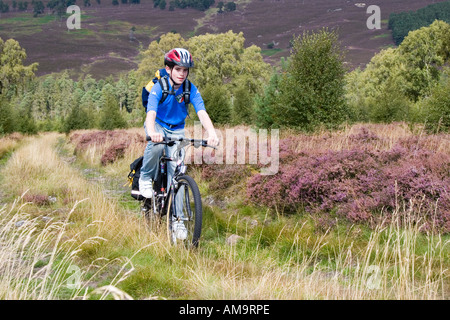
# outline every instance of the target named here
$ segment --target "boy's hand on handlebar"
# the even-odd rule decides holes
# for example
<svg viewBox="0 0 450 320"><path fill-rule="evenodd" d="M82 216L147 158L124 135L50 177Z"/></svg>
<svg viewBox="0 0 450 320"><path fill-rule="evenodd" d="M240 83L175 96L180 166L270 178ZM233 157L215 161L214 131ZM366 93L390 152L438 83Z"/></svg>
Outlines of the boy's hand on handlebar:
<svg viewBox="0 0 450 320"><path fill-rule="evenodd" d="M163 141L163 137L161 133L157 132L150 132L148 136L151 140L152 142L156 143L161 142Z"/></svg>
<svg viewBox="0 0 450 320"><path fill-rule="evenodd" d="M219 145L219 139L216 134L215 131L212 131L208 133L208 136L207 141L208 145L212 146L214 147Z"/></svg>

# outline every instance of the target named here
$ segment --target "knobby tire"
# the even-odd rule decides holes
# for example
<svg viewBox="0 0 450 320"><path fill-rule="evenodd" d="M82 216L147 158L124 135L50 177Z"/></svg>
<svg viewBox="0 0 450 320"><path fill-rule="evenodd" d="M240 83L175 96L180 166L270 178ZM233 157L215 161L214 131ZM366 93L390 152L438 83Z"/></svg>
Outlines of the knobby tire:
<svg viewBox="0 0 450 320"><path fill-rule="evenodd" d="M175 244L172 237L172 233L173 201L179 190L181 190L181 186L186 186L188 191L188 197L183 197L183 210L185 218L189 213L185 201L190 200L190 207L189 205L191 216L188 220L184 222L188 232L187 238L183 241L187 246L192 245L193 247L197 247L200 239L202 226L202 205L200 192L197 184L193 178L186 175L184 175L177 178L178 183L178 187L175 191L175 195L170 195L167 207L167 232L169 240L172 244Z"/></svg>

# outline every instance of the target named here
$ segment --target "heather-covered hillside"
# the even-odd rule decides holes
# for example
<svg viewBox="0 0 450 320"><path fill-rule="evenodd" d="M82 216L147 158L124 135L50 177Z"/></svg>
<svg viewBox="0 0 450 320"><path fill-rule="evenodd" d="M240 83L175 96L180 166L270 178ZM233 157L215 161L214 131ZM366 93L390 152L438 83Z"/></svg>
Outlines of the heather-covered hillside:
<svg viewBox="0 0 450 320"><path fill-rule="evenodd" d="M1 14L0 23L0 37L4 39L14 38L27 50L28 62L39 62L38 76L70 69L74 77L88 72L98 79L135 69L139 61L139 49L147 47L151 42L167 32L177 32L186 37L208 33L220 33L232 30L237 33L243 31L247 46L254 44L262 48L266 60L272 64L279 63L280 57L287 57L290 53L290 41L306 30L317 30L323 27L338 28L342 45L348 52L346 60L350 67L364 66L379 50L395 45L387 23L390 13L415 10L437 1L431 0L381 0L376 3L380 8L382 22L380 30L369 30L365 24L370 16L366 11L370 3L352 0L236 0L236 11L218 13L218 0L206 12L190 8L170 10L168 5L166 9L155 8L152 0L142 0L138 4L129 2L112 5L111 1L90 1L90 6L84 6L80 1L76 2L81 8L81 30L68 30L66 24L68 15L61 18L51 14L51 10L46 7L43 13L33 18L33 9L30 3L26 12L12 6L12 0L2 0L10 6L10 11Z"/></svg>

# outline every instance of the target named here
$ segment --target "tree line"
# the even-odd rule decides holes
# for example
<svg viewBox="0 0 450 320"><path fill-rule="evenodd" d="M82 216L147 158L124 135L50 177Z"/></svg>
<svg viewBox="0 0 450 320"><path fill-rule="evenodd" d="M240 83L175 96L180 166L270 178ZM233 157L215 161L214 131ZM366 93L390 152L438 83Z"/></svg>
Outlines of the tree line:
<svg viewBox="0 0 450 320"><path fill-rule="evenodd" d="M191 8L196 9L202 11L204 11L208 9L214 4L215 0L172 0L174 1L169 1L169 10L173 10L176 8L182 9L187 8ZM158 7L163 10L165 9L167 5L167 1L165 0L153 0L154 8Z"/></svg>
<svg viewBox="0 0 450 320"><path fill-rule="evenodd" d="M416 11L408 11L397 13L391 13L389 17L388 27L392 32L393 38L396 45L399 45L408 34L409 32L431 24L435 20L441 20L450 23L450 0L429 5Z"/></svg>
<svg viewBox="0 0 450 320"><path fill-rule="evenodd" d="M66 72L59 74L33 78L37 65L24 66L25 52L15 40L0 41L0 133L5 134L15 131L30 133L52 130L66 132L77 129L92 128L108 129L141 126L145 116L140 95L143 86L154 77L155 71L163 67L163 53L174 47L184 47L191 51L197 64L190 74L190 79L200 89L210 116L215 123L231 125L244 124L261 128L293 128L309 132L323 128L334 129L351 122L380 122L405 121L411 123L422 123L431 132L450 131L450 70L448 63L450 52L450 24L436 20L432 25L411 32L397 49L389 48L375 55L364 69L347 70L344 61L345 57L340 45L338 34L335 30L323 29L312 32L306 32L292 39L292 52L288 59L282 60L281 67L272 67L263 61L260 48L254 45L245 48L243 33L206 34L185 39L180 34L168 33L154 41L140 54L142 58L138 68L119 77L95 80L89 74L74 81ZM195 119L195 112L191 112L191 121Z"/></svg>
<svg viewBox="0 0 450 320"><path fill-rule="evenodd" d="M184 9L185 8L191 8L199 10L204 11L210 8L215 2L215 0L173 0L168 2L165 0L153 0L154 8L158 7L162 10L166 9L168 3L169 5L169 10L172 11L176 8ZM217 5L218 13L228 12L235 11L237 7L236 3L233 1L226 2L220 1ZM124 0L122 1L128 1Z"/></svg>
<svg viewBox="0 0 450 320"><path fill-rule="evenodd" d="M394 121L406 121L424 123L429 131L448 131L450 127L450 70L448 64L450 53L450 24L437 20L427 27L423 27L408 34L398 48L391 48L383 50L372 58L364 70L357 69L347 75L347 83L346 98L356 120L363 121L387 122Z"/></svg>
<svg viewBox="0 0 450 320"><path fill-rule="evenodd" d="M153 0L153 4L155 8L158 7L163 10L169 5L169 10L173 11L176 8L182 9L187 8L191 8L204 11L210 8L215 2L215 0L174 0L170 1L162 0ZM49 0L46 4L41 0L32 0L31 5L34 18L35 17L44 13L46 7L54 14L61 16L65 14L65 11L68 6L76 4L78 0ZM221 1L217 6L219 13L232 11L236 10L237 4L232 1L225 3ZM27 11L29 3L28 1L20 1L12 0L12 6L13 10L23 11ZM128 4L140 4L140 0L111 0L111 5ZM10 8L8 4L0 0L0 13L4 13L9 12ZM91 0L83 0L83 7L91 7ZM101 0L95 0L98 5L101 5Z"/></svg>

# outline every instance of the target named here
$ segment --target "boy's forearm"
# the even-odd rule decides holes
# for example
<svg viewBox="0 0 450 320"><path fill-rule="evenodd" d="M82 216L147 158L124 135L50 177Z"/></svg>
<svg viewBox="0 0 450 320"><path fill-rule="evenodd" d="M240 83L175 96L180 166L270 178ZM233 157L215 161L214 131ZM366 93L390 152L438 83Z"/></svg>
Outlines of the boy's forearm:
<svg viewBox="0 0 450 320"><path fill-rule="evenodd" d="M147 132L149 134L153 132L155 132L155 126L156 112L154 111L148 111L146 117L146 121L145 119Z"/></svg>
<svg viewBox="0 0 450 320"><path fill-rule="evenodd" d="M208 133L209 134L214 132L215 134L215 129L209 116L206 111L202 110L197 113L201 123L202 123L202 125Z"/></svg>
<svg viewBox="0 0 450 320"><path fill-rule="evenodd" d="M214 125L213 124L209 116L205 110L202 110L197 113L200 120L203 126L207 132L208 136L207 140L209 145L213 146L217 146L219 143L219 139L215 131Z"/></svg>

